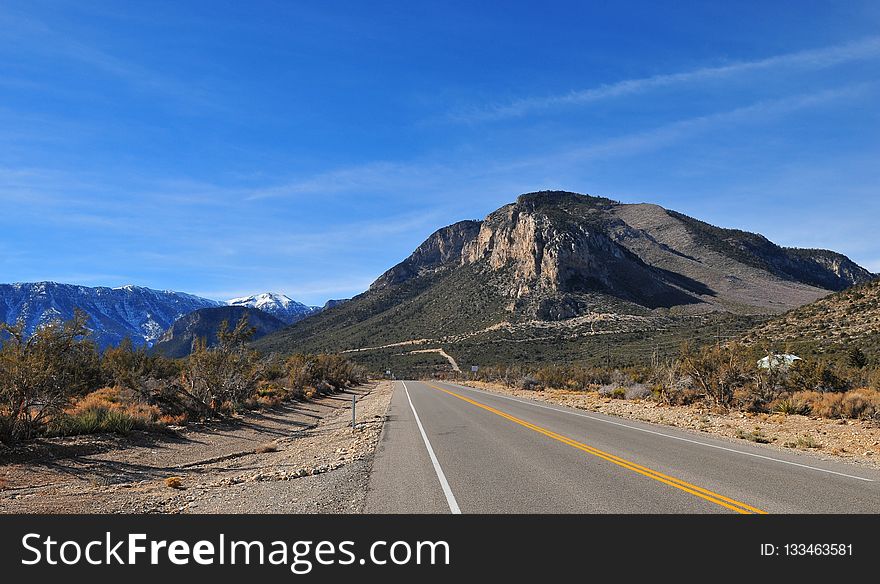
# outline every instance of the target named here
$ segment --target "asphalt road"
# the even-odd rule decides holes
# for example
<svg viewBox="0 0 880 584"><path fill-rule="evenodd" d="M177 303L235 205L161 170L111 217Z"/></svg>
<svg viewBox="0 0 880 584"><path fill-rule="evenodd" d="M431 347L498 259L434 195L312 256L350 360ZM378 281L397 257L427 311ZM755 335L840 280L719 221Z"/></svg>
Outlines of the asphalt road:
<svg viewBox="0 0 880 584"><path fill-rule="evenodd" d="M715 438L696 433L477 390L450 383L397 381L369 482L365 511L375 513L880 513L880 471L806 455Z"/></svg>

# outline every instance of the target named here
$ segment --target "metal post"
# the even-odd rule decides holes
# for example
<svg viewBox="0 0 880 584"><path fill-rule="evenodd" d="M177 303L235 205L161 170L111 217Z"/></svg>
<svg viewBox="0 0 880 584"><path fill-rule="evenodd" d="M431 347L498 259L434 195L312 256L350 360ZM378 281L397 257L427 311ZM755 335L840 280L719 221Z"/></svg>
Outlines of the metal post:
<svg viewBox="0 0 880 584"><path fill-rule="evenodd" d="M356 427L356 394L352 392L352 421L351 423L352 429L353 431Z"/></svg>

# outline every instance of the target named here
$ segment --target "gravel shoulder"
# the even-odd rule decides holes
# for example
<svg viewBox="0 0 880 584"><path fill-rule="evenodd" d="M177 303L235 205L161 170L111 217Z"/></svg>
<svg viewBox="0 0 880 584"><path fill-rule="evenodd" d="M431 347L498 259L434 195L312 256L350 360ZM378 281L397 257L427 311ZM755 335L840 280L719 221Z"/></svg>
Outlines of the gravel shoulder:
<svg viewBox="0 0 880 584"><path fill-rule="evenodd" d="M170 433L140 433L124 438L103 435L34 441L26 446L0 452L0 513L356 513L362 510L372 460L392 391L390 381L379 381L307 402L297 402L261 412L249 413L236 422L195 425ZM357 399L357 429L351 430L351 394ZM181 479L179 488L167 487L165 481L173 476Z"/></svg>
<svg viewBox="0 0 880 584"><path fill-rule="evenodd" d="M700 406L669 406L648 400L621 400L602 396L595 392L580 392L564 390L522 390L495 383L469 381L462 384L478 389L626 418L670 426L727 438L736 441L747 440L771 449L796 450L825 460L839 460L880 469L880 424L870 420L835 420L797 415L773 414L758 414L739 412L719 413Z"/></svg>

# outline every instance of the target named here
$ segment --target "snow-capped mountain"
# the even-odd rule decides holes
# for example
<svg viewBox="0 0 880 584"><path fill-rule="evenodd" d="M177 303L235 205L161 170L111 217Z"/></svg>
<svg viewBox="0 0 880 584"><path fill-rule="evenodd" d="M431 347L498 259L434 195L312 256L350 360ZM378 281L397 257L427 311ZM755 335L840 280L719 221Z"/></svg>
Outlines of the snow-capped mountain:
<svg viewBox="0 0 880 584"><path fill-rule="evenodd" d="M320 311L321 307L308 306L293 300L286 295L269 292L250 296L232 299L226 303L231 306L244 306L258 309L271 315L288 324L294 323Z"/></svg>
<svg viewBox="0 0 880 584"><path fill-rule="evenodd" d="M0 284L0 322L14 323L24 320L28 334L32 332L39 326L56 319L68 320L73 316L75 308L80 308L90 316L88 327L93 330L93 338L100 348L118 344L126 337L130 337L136 346L150 346L180 317L202 308L222 305L222 303L188 294L171 291L161 291L135 286L126 286L117 288L81 286L51 282Z"/></svg>

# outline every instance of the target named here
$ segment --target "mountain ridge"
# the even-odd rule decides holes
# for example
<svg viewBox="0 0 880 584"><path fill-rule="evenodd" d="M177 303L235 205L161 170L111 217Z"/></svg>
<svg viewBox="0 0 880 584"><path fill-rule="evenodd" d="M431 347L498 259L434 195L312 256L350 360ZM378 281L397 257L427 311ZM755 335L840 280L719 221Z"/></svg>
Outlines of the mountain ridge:
<svg viewBox="0 0 880 584"><path fill-rule="evenodd" d="M222 302L172 290L158 290L135 285L92 287L48 281L0 284L0 321L12 324L24 321L26 333L31 334L36 328L56 319L67 320L73 317L75 308L83 309L89 316L88 326L97 345L101 349L119 344L127 336L137 347L150 347L179 319L199 309L226 306L232 302L260 304L263 312L272 316L275 312L286 325L318 312L320 308L307 306L280 294L267 293Z"/></svg>
<svg viewBox="0 0 880 584"><path fill-rule="evenodd" d="M243 316L247 317L249 326L255 329L253 338L257 339L287 326L285 322L260 309L247 306L232 305L203 308L187 314L176 320L153 346L151 351L172 358L181 358L189 355L194 341L198 339L205 339L209 347L217 344L217 334L221 324L225 321L233 329Z"/></svg>
<svg viewBox="0 0 880 584"><path fill-rule="evenodd" d="M45 281L31 283L0 284L0 322L15 323L23 320L28 334L51 320L59 319L66 320L72 318L75 307L83 310L91 317L87 325L92 330L94 339L100 348L117 344L129 336L136 346L148 346L160 337L177 318L200 308L218 306L218 302L189 294L166 290L157 290L132 285L113 288L107 287L91 287Z"/></svg>
<svg viewBox="0 0 880 584"><path fill-rule="evenodd" d="M598 345L597 335L620 334L660 339L657 331L676 329L686 339L689 322L729 321L737 331L755 321L809 303L835 290L873 279L874 275L839 253L823 250L792 250L776 245L758 234L715 227L653 204L624 204L605 198L560 191L543 191L523 194L479 221L462 221L436 230L408 257L385 272L364 292L341 306L261 339L255 345L262 350L352 351L370 347L412 343L457 349L461 361L492 358L487 344L509 347L556 342L560 346L547 348L555 357L563 357L565 344L575 359L587 352L586 345ZM512 349L498 359L539 358L526 350Z"/></svg>

